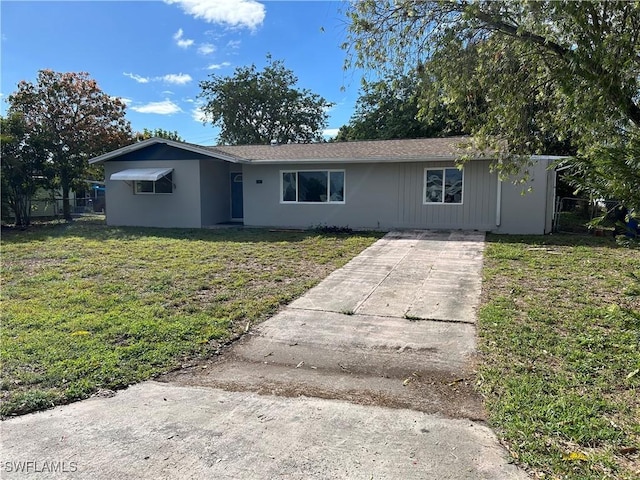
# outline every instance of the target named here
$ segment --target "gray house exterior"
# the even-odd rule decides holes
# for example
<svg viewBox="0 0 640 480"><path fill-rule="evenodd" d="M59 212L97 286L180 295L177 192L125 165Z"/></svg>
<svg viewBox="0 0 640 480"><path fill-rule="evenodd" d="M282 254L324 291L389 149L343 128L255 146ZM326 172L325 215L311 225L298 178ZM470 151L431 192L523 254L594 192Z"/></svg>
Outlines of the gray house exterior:
<svg viewBox="0 0 640 480"><path fill-rule="evenodd" d="M553 157L536 157L531 172L530 192L522 196L523 186L500 180L489 168L490 158L472 158L461 170L456 168L456 160L463 152L457 147L463 138L448 138L276 145L207 147L157 138L149 139L92 159L90 163L103 163L105 168L106 216L108 225L197 228L232 222L257 227L304 228L318 226L342 226L357 229L469 229L511 234L542 234L551 232L555 198L555 171L548 169Z"/></svg>

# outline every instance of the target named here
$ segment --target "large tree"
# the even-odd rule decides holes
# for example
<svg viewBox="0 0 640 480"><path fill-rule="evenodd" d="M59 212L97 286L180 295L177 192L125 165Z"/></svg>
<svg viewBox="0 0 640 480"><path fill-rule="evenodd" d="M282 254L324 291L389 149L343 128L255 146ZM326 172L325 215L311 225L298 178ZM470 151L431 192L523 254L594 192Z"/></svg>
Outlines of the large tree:
<svg viewBox="0 0 640 480"><path fill-rule="evenodd" d="M460 124L448 116L445 108L441 105L436 105L427 120L420 115L420 96L423 88L421 77L413 71L406 75L394 76L370 82L365 80L363 84L362 91L356 103L355 113L351 116L348 124L341 127L335 141L366 140L383 140L387 139L433 137L453 135L462 133Z"/></svg>
<svg viewBox="0 0 640 480"><path fill-rule="evenodd" d="M218 141L223 144L269 144L272 140L281 143L307 143L322 140L322 131L327 125L327 110L332 104L319 95L307 89L296 88L297 78L292 71L286 68L282 61L273 61L267 56L268 62L263 71L258 71L255 65L237 68L232 76L223 77L212 73L207 80L200 82L201 93L199 97L205 100L205 104L202 109L208 121L221 129Z"/></svg>
<svg viewBox="0 0 640 480"><path fill-rule="evenodd" d="M349 37L344 46L349 52L348 63L358 66L382 68L393 71L417 68L431 79L433 88L424 92L422 106L425 111L437 102L444 102L451 114L458 118L465 129L473 133L478 147L499 152L495 166L507 173L515 171L530 153L564 153L572 155L574 179L596 196L615 197L632 207L640 208L640 160L638 155L640 136L640 2L594 2L553 1L519 2L491 0L426 1L414 0L366 0L351 3L348 12L350 18Z"/></svg>
<svg viewBox="0 0 640 480"><path fill-rule="evenodd" d="M13 113L5 118L0 116L0 156L2 207L7 208L12 212L16 225L24 227L30 225L31 209L31 201L38 188L47 186L46 175L46 154L41 140L31 133L23 116L18 113ZM8 213L3 211L3 218Z"/></svg>
<svg viewBox="0 0 640 480"><path fill-rule="evenodd" d="M88 159L116 148L126 145L132 141L130 124L125 118L125 104L119 99L110 96L102 91L88 73L61 73L50 70L40 70L36 83L21 81L18 85L17 91L9 96L9 114L17 113L21 114L33 135L42 141L47 151L52 183L62 190L64 218L71 220L71 213L69 195L72 188L81 186L89 171Z"/></svg>

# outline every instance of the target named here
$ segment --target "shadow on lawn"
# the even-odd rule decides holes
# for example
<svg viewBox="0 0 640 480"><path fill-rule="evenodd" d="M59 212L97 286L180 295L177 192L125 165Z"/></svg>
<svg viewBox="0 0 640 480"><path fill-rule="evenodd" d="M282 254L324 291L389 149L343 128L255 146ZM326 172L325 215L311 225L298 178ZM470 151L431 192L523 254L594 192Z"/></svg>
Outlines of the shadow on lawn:
<svg viewBox="0 0 640 480"><path fill-rule="evenodd" d="M239 226L228 226L223 228L185 229L142 227L119 227L107 226L103 218L88 217L77 219L71 222L60 220L36 222L27 229L2 226L2 243L20 243L43 240L55 237L78 237L94 240L133 239L147 237L163 238L180 240L185 239L212 242L296 242L303 241L311 237L319 237L328 238L332 237L343 238L350 235L379 239L387 232L375 231L362 231L350 233L338 233L316 230L296 230L260 228L247 228ZM618 248L626 248L617 243L612 236L601 237L585 234L517 235L492 234L487 232L486 239L487 243L511 244L524 244L534 246L580 246ZM442 240L442 238L435 236L433 240Z"/></svg>
<svg viewBox="0 0 640 480"><path fill-rule="evenodd" d="M599 237L587 234L561 234L539 235L514 235L492 234L487 234L486 239L487 243L508 244L524 244L534 246L568 246L572 247L581 246L590 247L627 248L618 244L613 236Z"/></svg>
<svg viewBox="0 0 640 480"><path fill-rule="evenodd" d="M55 221L36 223L27 228L2 227L2 243L22 243L45 240L55 237L80 237L89 240L112 240L117 239L130 240L147 237L214 242L300 242L312 237L333 238L343 238L353 235L369 238L381 238L387 232L370 231L347 233L335 233L312 230L297 230L258 228L246 228L238 226L231 226L223 228L203 229L184 229L141 227L119 227L107 226L103 219L87 218L82 218L67 222L59 220Z"/></svg>

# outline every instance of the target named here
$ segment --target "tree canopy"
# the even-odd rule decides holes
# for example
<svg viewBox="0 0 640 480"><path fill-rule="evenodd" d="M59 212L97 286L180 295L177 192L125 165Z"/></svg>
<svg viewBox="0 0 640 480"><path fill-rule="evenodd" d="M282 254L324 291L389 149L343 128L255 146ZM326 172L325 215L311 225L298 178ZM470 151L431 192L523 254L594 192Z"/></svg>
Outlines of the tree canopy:
<svg viewBox="0 0 640 480"><path fill-rule="evenodd" d="M8 97L9 105L9 115L20 114L32 136L38 138L46 152L46 160L52 186L61 188L63 197L63 212L66 219L71 219L69 196L70 189L87 178L89 170L88 159L127 144L132 140L130 124L125 118L125 104L119 99L111 97L102 91L88 73L61 73L50 70L41 70L35 83L22 81L17 85L17 90Z"/></svg>
<svg viewBox="0 0 640 480"><path fill-rule="evenodd" d="M348 124L341 127L335 140L338 141L410 138L433 137L462 134L460 125L454 120L448 116L446 111L442 105L437 106L428 120L420 117L420 95L423 88L421 78L414 71L406 75L395 76L372 82L364 81L362 91L356 103L355 112L350 119Z"/></svg>
<svg viewBox="0 0 640 480"><path fill-rule="evenodd" d="M617 1L586 2L560 1L517 2L493 0L465 1L366 0L351 3L347 13L350 18L348 39L343 46L348 52L347 65L378 68L393 72L416 69L430 79L430 87L421 93L421 108L425 116L435 104L442 103L474 137L476 147L497 152L495 166L504 173L513 173L519 169L527 155L549 153L570 154L574 182L598 197L617 198L631 207L640 208L640 160L638 156L640 134L640 3Z"/></svg>
<svg viewBox="0 0 640 480"><path fill-rule="evenodd" d="M17 226L26 226L30 225L31 209L31 200L38 188L46 186L46 155L41 140L37 138L31 133L23 116L19 113L14 113L5 118L0 116L0 156L2 160L0 164L1 172L1 188L3 217L8 216L8 210L12 212Z"/></svg>
<svg viewBox="0 0 640 480"><path fill-rule="evenodd" d="M286 68L282 61L273 61L268 57L268 62L263 71L258 71L255 65L236 68L234 75L225 77L211 74L208 80L200 82L201 92L199 96L206 102L202 109L208 121L221 129L218 141L223 144L268 144L274 140L280 143L307 143L322 140L322 131L327 125L327 110L332 104L319 95L307 89L296 88L297 78L292 71Z"/></svg>
<svg viewBox="0 0 640 480"><path fill-rule="evenodd" d="M137 132L133 135L137 141L141 141L155 137L160 138L177 141L184 142L184 139L179 135L177 131L168 131L160 128L156 128L155 130L144 128L142 132Z"/></svg>

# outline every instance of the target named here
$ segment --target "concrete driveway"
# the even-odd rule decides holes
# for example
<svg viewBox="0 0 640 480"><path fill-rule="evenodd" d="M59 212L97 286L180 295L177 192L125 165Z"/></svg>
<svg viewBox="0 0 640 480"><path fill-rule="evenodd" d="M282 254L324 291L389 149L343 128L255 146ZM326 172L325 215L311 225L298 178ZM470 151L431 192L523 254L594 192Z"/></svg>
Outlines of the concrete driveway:
<svg viewBox="0 0 640 480"><path fill-rule="evenodd" d="M201 364L134 386L111 397L98 397L54 409L1 422L0 471L2 478L131 478L304 479L308 478L391 479L524 479L529 477L510 463L491 430L485 424L481 399L472 391L475 344L475 309L479 302L484 235L476 232L391 232L296 301L246 335L216 361Z"/></svg>

